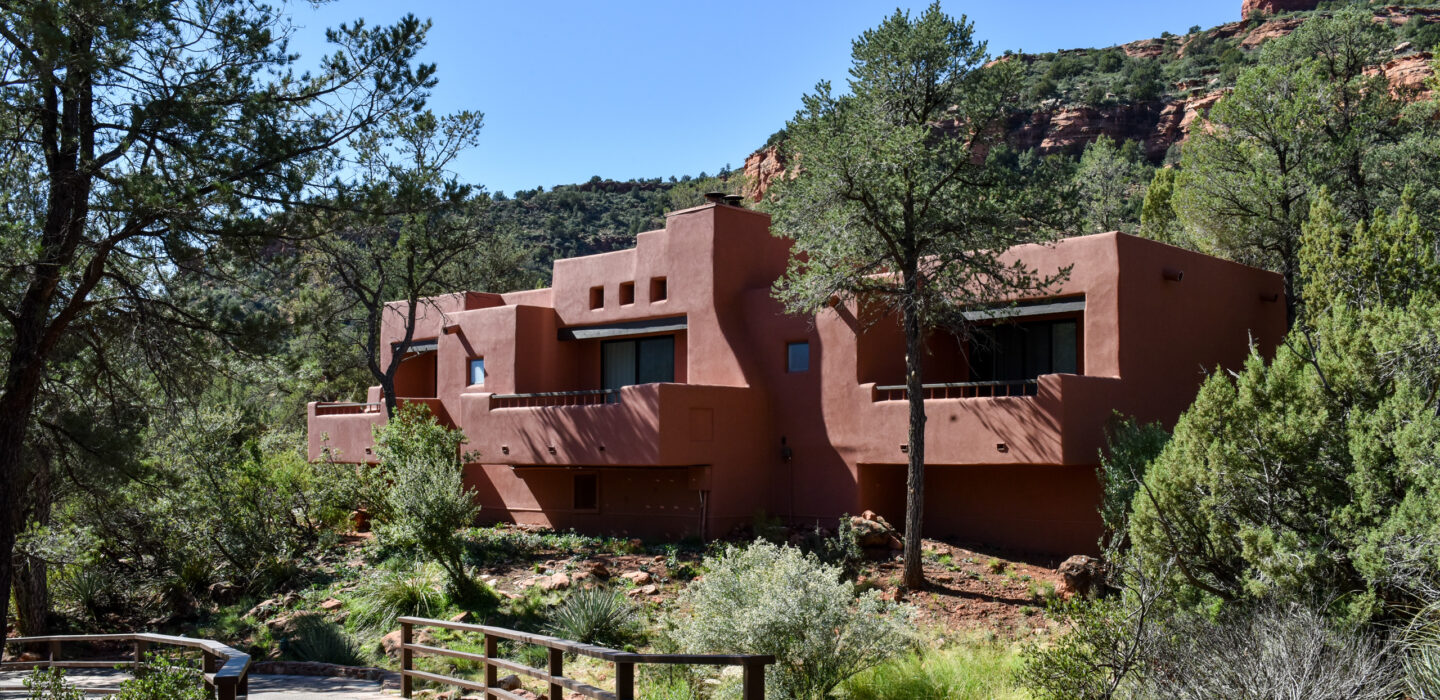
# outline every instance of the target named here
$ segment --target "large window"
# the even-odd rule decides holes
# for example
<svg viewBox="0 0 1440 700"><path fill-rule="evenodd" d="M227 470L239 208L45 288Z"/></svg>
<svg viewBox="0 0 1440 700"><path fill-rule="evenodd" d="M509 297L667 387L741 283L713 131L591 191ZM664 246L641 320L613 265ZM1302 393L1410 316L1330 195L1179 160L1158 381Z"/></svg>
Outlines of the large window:
<svg viewBox="0 0 1440 700"><path fill-rule="evenodd" d="M972 381L1008 381L1033 379L1043 374L1062 373L1078 373L1078 354L1077 321L1072 319L1012 324L1003 324L978 330L971 344L970 367Z"/></svg>
<svg viewBox="0 0 1440 700"><path fill-rule="evenodd" d="M606 341L602 343L602 381L604 389L617 389L631 385L674 381L675 357L674 336L660 336L630 340Z"/></svg>

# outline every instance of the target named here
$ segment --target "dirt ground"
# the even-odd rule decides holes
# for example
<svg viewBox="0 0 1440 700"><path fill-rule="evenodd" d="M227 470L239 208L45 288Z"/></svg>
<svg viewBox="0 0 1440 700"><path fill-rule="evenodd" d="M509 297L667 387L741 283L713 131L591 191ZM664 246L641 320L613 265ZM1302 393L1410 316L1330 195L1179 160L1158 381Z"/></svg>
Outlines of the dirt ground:
<svg viewBox="0 0 1440 700"><path fill-rule="evenodd" d="M863 588L880 589L882 597L914 605L921 625L952 633L984 633L1010 638L1028 635L1051 624L1043 614L1046 598L1054 596L1062 581L1051 560L997 550L979 551L942 541L924 540L926 588L915 592L900 587L902 567L898 557L865 563L856 582ZM624 580L620 577L639 578L629 592L636 600L658 604L672 600L688 582L687 571L672 571L673 566L698 569L701 556L690 552L672 556L641 554L630 555L600 554L567 557L559 555L484 568L481 578L508 597L520 596L530 586L566 588L591 581ZM563 574L565 581L556 586L555 574Z"/></svg>

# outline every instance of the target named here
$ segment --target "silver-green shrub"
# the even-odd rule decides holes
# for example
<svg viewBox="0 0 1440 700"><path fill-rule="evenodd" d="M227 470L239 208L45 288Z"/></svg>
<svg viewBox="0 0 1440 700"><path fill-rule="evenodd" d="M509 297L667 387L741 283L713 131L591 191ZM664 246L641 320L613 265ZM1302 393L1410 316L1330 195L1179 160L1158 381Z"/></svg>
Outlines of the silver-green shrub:
<svg viewBox="0 0 1440 700"><path fill-rule="evenodd" d="M879 599L877 590L857 595L854 584L842 579L840 567L827 565L797 549L758 540L747 547L728 546L722 554L705 560L706 575L683 592L678 613L671 618L675 640L682 651L690 653L746 653L775 655L777 662L767 673L767 697L776 700L816 700L823 698L845 679L913 646L910 607Z"/></svg>
<svg viewBox="0 0 1440 700"><path fill-rule="evenodd" d="M1253 610L1243 611L1214 622L1199 616L1182 618L1173 623L1168 646L1159 650L1149 682L1149 697L1185 700L1224 698L1235 700L1390 700L1400 689L1401 673L1398 650L1391 641L1352 626L1337 624L1313 609L1297 605L1264 604Z"/></svg>

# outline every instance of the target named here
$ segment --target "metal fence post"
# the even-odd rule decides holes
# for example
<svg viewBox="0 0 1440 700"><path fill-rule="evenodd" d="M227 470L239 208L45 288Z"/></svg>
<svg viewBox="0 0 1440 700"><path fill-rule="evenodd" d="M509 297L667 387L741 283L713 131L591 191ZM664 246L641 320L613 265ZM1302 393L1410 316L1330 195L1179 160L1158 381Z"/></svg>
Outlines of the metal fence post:
<svg viewBox="0 0 1440 700"><path fill-rule="evenodd" d="M403 698L411 698L413 689L412 679L409 673L412 669L412 652L408 647L412 642L412 627L410 622L401 621L401 666L402 670L401 683L401 694Z"/></svg>
<svg viewBox="0 0 1440 700"><path fill-rule="evenodd" d="M763 700L765 696L765 663L757 660L747 660L743 665L743 691L742 696L743 700Z"/></svg>

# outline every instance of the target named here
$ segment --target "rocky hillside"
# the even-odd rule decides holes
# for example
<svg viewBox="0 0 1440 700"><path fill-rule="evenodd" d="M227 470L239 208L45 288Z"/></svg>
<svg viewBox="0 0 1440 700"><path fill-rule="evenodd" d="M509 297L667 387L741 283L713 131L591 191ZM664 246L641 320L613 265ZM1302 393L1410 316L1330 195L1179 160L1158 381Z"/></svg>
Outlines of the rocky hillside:
<svg viewBox="0 0 1440 700"><path fill-rule="evenodd" d="M1258 48L1269 40L1289 34L1317 11L1325 11L1340 3L1313 0L1243 0L1241 20L1205 30L1196 27L1183 36L1169 34L1102 49L1075 49L1046 54L1007 54L996 60L1023 61L1029 105L1012 116L1008 125L1011 144L1020 150L1036 149L1043 154L1062 153L1077 154L1101 135L1140 142L1151 161L1159 165L1185 140L1193 123L1229 89L1239 72L1254 62ZM1380 68L1395 86L1424 97L1433 59L1432 51L1440 42L1440 6L1414 5L1373 5L1376 21L1392 25L1401 39L1394 48L1394 58ZM748 157L744 165L748 195L758 200L784 169L776 137Z"/></svg>

